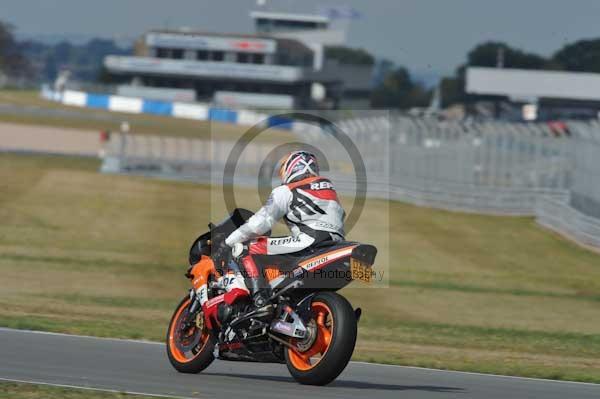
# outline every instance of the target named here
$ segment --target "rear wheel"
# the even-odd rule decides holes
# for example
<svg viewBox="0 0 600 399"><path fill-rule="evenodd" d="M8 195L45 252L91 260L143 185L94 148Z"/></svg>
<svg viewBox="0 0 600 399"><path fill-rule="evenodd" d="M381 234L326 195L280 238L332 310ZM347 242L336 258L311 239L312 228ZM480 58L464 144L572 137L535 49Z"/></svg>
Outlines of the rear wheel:
<svg viewBox="0 0 600 399"><path fill-rule="evenodd" d="M203 314L201 311L194 317L190 317L189 310L191 302L190 298L186 297L180 303L170 321L166 339L167 353L170 362L177 371L184 373L198 373L210 365L214 359L213 352L215 341L209 333L204 323Z"/></svg>
<svg viewBox="0 0 600 399"><path fill-rule="evenodd" d="M286 363L289 371L295 380L303 384L314 385L325 385L331 382L344 370L351 358L355 345L357 333L357 324L354 312L350 304L345 298L334 292L324 292L313 296L311 303L311 319L306 321L309 332L307 337L301 341L295 340L291 342L297 349L288 348L285 353Z"/></svg>

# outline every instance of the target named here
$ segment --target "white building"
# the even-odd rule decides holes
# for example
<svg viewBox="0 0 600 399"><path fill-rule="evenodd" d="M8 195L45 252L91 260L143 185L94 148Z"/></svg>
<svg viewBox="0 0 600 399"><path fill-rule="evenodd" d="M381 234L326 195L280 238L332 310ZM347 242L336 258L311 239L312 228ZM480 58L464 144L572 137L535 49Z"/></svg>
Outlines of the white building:
<svg viewBox="0 0 600 399"><path fill-rule="evenodd" d="M592 73L493 68L468 67L466 73L466 92L470 94L492 98L496 101L503 101L507 104L513 104L521 113L522 118L526 120L545 119L597 118L600 114L600 74Z"/></svg>

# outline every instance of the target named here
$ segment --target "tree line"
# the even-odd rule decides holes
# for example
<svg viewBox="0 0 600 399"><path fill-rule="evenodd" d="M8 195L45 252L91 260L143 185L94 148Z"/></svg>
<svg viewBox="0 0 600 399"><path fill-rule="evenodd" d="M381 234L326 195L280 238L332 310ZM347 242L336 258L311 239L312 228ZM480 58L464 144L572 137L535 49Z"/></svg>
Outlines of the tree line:
<svg viewBox="0 0 600 399"><path fill-rule="evenodd" d="M26 56L22 53L20 45L15 39L12 33L13 29L11 25L0 22L0 72L13 77L28 77L32 75L33 71L30 63Z"/></svg>
<svg viewBox="0 0 600 399"><path fill-rule="evenodd" d="M0 72L12 77L30 79L34 81L53 81L62 67L69 68L74 79L91 81L104 79L102 64L105 56L111 54L120 55L131 54L133 49L119 47L112 40L94 39L85 44L79 45L63 42L52 45L35 41L18 42L13 35L13 26L0 21ZM477 45L468 52L465 62L457 67L453 76L441 78L440 87L443 108L458 103L468 103L475 98L465 93L465 71L468 66L493 67L515 68L537 70L551 70L600 73L600 38L596 39L582 40L567 44L548 57L518 49L503 42L488 41ZM377 75L371 97L371 105L375 108L391 108L404 109L427 106L431 102L432 91L413 77L408 69L402 66L395 66L391 61L383 59L377 63ZM364 65L374 65L375 59L367 50L342 47L331 47L326 49L326 56L344 63Z"/></svg>
<svg viewBox="0 0 600 399"><path fill-rule="evenodd" d="M74 79L86 81L96 81L102 73L102 65L104 57L109 54L120 55L131 54L132 49L119 47L113 40L101 39L93 39L83 44L77 45L64 41L54 44L43 43L35 40L17 41L13 33L13 27L9 24L0 21L0 71L13 78L24 78L34 82L53 81L62 68L68 68Z"/></svg>
<svg viewBox="0 0 600 399"><path fill-rule="evenodd" d="M468 52L466 62L457 67L453 76L443 78L440 83L442 102L442 108L453 104L470 102L473 98L465 93L465 76L466 68L470 66L483 67L497 67L536 70L547 70L600 73L600 39L581 40L565 45L549 57L545 57L534 53L524 51L502 42L489 41L477 45ZM422 107L429 104L433 91L426 89L422 83L415 81L405 67L399 67L386 75L382 82L374 89L371 100L372 106L376 108L392 108L407 109L413 107Z"/></svg>

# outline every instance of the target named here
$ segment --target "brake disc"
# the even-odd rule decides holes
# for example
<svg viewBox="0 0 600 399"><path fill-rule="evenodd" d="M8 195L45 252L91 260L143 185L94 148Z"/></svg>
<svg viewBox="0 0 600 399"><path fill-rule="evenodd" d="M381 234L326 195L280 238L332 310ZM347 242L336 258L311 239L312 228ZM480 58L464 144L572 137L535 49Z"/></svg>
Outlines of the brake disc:
<svg viewBox="0 0 600 399"><path fill-rule="evenodd" d="M312 318L306 325L306 336L301 340L296 340L296 346L299 352L306 352L311 348L315 341L317 337L317 330L316 321Z"/></svg>
<svg viewBox="0 0 600 399"><path fill-rule="evenodd" d="M194 350L200 343L202 336L203 322L201 313L199 313L193 323L184 328L188 314L181 318L176 329L175 344L178 349L183 352L189 352ZM200 315L200 321L198 320Z"/></svg>

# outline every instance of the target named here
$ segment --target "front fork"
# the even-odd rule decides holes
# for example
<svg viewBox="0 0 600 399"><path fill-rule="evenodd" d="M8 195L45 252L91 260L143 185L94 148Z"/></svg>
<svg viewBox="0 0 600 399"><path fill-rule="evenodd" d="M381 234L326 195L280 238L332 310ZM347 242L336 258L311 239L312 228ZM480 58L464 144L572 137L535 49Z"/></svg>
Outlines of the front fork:
<svg viewBox="0 0 600 399"><path fill-rule="evenodd" d="M180 327L181 331L185 331L193 327L199 327L198 316L198 311L202 308L198 297L193 289L190 289L189 296L191 305L190 306L187 313L186 318L183 322ZM204 323L204 320L201 320L202 324Z"/></svg>

